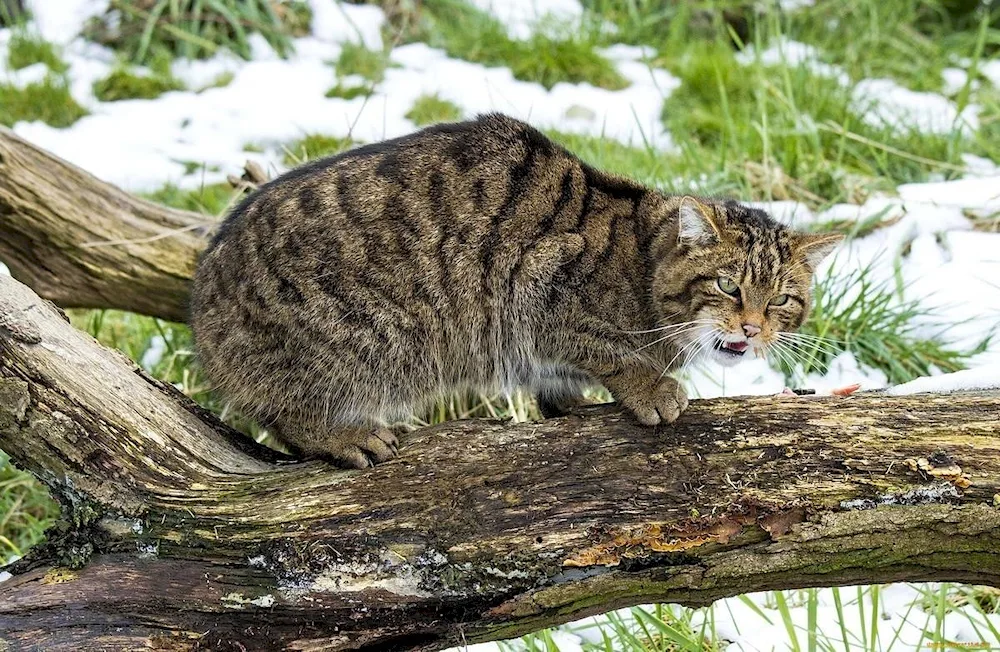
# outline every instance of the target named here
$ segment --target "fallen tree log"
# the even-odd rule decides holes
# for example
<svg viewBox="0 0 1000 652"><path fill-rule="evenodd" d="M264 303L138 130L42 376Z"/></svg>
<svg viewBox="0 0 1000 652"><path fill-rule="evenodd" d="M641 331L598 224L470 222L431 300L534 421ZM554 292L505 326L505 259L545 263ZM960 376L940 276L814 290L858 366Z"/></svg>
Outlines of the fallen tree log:
<svg viewBox="0 0 1000 652"><path fill-rule="evenodd" d="M405 442L399 459L365 472L337 471L317 462L283 463L226 429L173 390L149 378L120 354L101 348L13 278L0 280L0 448L47 483L65 510L64 520L39 552L13 566L14 578L0 584L0 638L17 649L152 648L313 649L393 649L426 648L514 636L592 613L655 600L701 606L721 597L756 590L902 580L954 580L1000 586L1000 510L994 505L1000 486L1000 394L822 399L735 399L699 401L671 428L648 429L607 407L560 419L517 425L480 420L450 423L420 431Z"/></svg>
<svg viewBox="0 0 1000 652"><path fill-rule="evenodd" d="M14 577L0 583L0 648L89 649L415 649L504 638L613 608L658 600L699 606L725 596L757 590L904 580L951 580L1000 586L1000 393L795 399L764 398L699 401L672 427L644 428L611 407L589 408L566 418L516 425L483 420L449 423L419 431L405 440L399 458L369 471L339 471L317 462L291 462L232 431L175 391L67 324L58 310L13 278L0 277L0 448L46 483L64 510L47 543L8 569ZM203 237L188 214L168 215L82 175L61 176L65 164L0 131L0 256L24 280L61 304L118 307L181 319L190 269ZM80 247L96 237L131 241L120 247ZM145 299L129 290L134 282L145 288Z"/></svg>
<svg viewBox="0 0 1000 652"><path fill-rule="evenodd" d="M30 285L37 293L63 307L116 308L186 322L187 298L197 256L206 243L205 235L216 219L193 213L171 209L135 197L32 145L0 125L0 258L17 278Z"/></svg>

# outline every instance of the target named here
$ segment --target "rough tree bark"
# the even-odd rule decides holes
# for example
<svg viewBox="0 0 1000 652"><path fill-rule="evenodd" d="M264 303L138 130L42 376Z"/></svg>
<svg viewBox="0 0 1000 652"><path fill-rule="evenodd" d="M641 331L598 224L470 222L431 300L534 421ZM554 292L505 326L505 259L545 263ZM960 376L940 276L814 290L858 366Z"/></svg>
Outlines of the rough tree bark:
<svg viewBox="0 0 1000 652"><path fill-rule="evenodd" d="M64 307L117 308L185 322L188 291L198 252L204 247L206 231L214 224L214 218L160 206L133 196L36 147L0 125L0 258L16 276L45 297Z"/></svg>
<svg viewBox="0 0 1000 652"><path fill-rule="evenodd" d="M516 425L481 420L445 424L414 433L404 443L400 458L369 471L338 471L316 462L289 462L234 433L175 391L69 325L57 309L12 278L0 277L0 448L50 486L64 512L45 545L8 569L14 577L0 584L0 647L58 649L431 649L457 643L509 637L611 608L653 601L702 605L724 596L755 590L902 580L953 580L1000 586L1000 392L895 398L869 394L837 399L734 399L697 401L673 427L645 429L611 407L592 408L562 419ZM78 211L69 197L100 197L96 182L75 170L77 188L63 187L64 202L23 192L15 202L10 180L46 176L11 169L10 145L0 143L0 260L25 242L43 246L11 269L55 299L74 262L89 273L86 289L96 303L139 278L184 277L142 264L143 256L168 261L191 230L142 244L159 253L125 247L126 265L118 276L99 267L123 262L77 248L94 213ZM119 214L139 232L158 233L145 214L128 216L133 202L115 194ZM182 306L184 291L151 285L149 302ZM36 152L16 160L55 166L64 164ZM49 229L75 230L77 239L55 241Z"/></svg>

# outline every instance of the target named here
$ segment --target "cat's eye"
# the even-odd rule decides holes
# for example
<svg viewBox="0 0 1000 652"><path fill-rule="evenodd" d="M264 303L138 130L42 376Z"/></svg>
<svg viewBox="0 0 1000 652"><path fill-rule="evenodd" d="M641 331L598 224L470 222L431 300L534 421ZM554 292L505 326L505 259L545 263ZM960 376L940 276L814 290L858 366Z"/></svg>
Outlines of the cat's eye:
<svg viewBox="0 0 1000 652"><path fill-rule="evenodd" d="M732 279L721 275L717 280L717 284L720 290L727 294L735 296L739 293L739 285Z"/></svg>
<svg viewBox="0 0 1000 652"><path fill-rule="evenodd" d="M770 302L771 306L779 307L788 303L789 297L787 294L779 294L773 298Z"/></svg>

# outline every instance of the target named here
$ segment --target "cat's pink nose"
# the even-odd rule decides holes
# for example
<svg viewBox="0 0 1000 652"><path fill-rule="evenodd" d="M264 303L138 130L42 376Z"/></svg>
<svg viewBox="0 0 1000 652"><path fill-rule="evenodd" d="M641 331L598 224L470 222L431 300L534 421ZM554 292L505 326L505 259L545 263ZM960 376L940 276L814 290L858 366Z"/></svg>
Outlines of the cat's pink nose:
<svg viewBox="0 0 1000 652"><path fill-rule="evenodd" d="M757 325L749 323L745 323L741 326L747 338L751 338L756 336L760 334L761 328Z"/></svg>

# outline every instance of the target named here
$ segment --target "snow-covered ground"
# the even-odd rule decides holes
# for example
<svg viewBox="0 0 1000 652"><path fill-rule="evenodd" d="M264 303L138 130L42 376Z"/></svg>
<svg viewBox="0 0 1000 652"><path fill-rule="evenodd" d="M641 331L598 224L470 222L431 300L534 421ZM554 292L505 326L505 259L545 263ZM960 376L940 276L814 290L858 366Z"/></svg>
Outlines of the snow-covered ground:
<svg viewBox="0 0 1000 652"><path fill-rule="evenodd" d="M40 122L17 124L15 132L106 180L133 191L150 190L169 182L185 188L225 180L227 174L239 173L246 158L258 159L275 171L282 171L280 145L314 132L369 143L410 133L417 128L405 115L419 96L434 94L459 106L466 116L498 110L542 126L573 133L600 135L630 144L668 149L673 145L660 119L663 100L680 83L672 75L641 62L644 49L621 45L604 52L631 85L617 92L585 84L557 83L552 89L515 79L508 68L492 68L448 57L444 52L418 42L393 49L385 78L370 97L347 99L324 96L338 82L331 63L349 41L381 52L384 15L377 7L337 3L332 0L309 0L314 12L313 34L295 41L295 56L282 60L259 35L253 37L254 58L248 62L228 54L174 66L174 74L193 89L203 88L225 72L236 76L226 87L170 92L156 99L98 102L91 86L115 67L115 55L109 50L74 36L73 23L79 27L87 16L100 13L107 3L96 0L36 0L32 4L42 36L63 46L71 81L71 94L91 114L67 129L56 129ZM530 24L532 3L480 2L517 30ZM42 64L17 72L5 71L1 62L0 71L22 86L45 75ZM582 11L576 0L563 0L553 12L541 7L540 18L567 18L566 6ZM264 155L248 154L243 150L250 143L267 148ZM185 174L188 161L205 164L197 174ZM0 39L0 60L5 61L7 39ZM360 77L346 82L365 85Z"/></svg>
<svg viewBox="0 0 1000 652"><path fill-rule="evenodd" d="M114 69L114 54L75 36L86 17L100 13L107 4L99 0L34 0L30 3L42 36L63 46L74 98L92 113L65 130L38 123L18 123L16 133L105 179L133 191L150 190L171 182L186 188L225 179L251 157L281 172L281 144L310 133L351 137L360 141L374 141L413 132L415 125L405 117L417 96L435 94L460 106L466 116L495 109L529 120L536 125L669 150L674 144L659 118L663 102L679 82L664 70L647 66L642 48L620 45L604 52L632 85L615 92L583 84L558 84L551 89L514 79L510 71L449 58L444 52L419 43L394 48L391 67L370 98L325 98L336 79L331 64L346 41L381 50L383 15L379 9L324 0L310 0L315 15L312 35L296 40L296 55L280 60L261 39L254 40L254 59L248 62L223 54L210 60L175 64L174 73L192 88L206 87L222 73L233 73L233 81L226 87L168 93L156 99L101 103L93 97L92 83ZM868 266L872 279L899 289L899 301L919 300L929 314L915 325L923 335L940 335L955 348L972 349L1000 322L1000 234L973 231L969 215L991 215L1000 210L1000 171L993 162L967 156L968 173L960 180L901 185L895 194L870 198L864 205L838 205L818 214L795 202L764 204L777 218L796 227L834 219L861 220L879 214L898 222L841 246L818 273L846 278L852 271ZM869 108L866 119L908 124L924 130L947 131L956 122L976 128L978 107L959 108L946 96L910 91L888 80L867 80L852 87L855 101ZM710 365L691 369L689 381L693 395L704 396L779 393L786 380L762 359L728 369ZM720 601L712 611L717 632L737 649L756 650L788 645L788 632L777 616L769 624L740 599ZM576 20L583 12L578 0L474 0L507 24L515 39L528 36L536 19ZM970 371L921 379L891 390L899 393L1000 385L1000 336L974 359ZM896 585L883 590L881 635L902 631L894 649L915 649L923 622L902 616L920 596L912 586ZM885 373L861 367L851 354L843 353L825 374L809 374L801 384L822 392L859 382L865 390L886 387ZM842 70L821 62L815 50L802 44L787 42L747 56L807 66L846 85L851 83ZM577 650L584 641L601 642L594 624L608 622L600 617L563 628L556 638L560 650ZM973 632L968 615L957 609L944 623L948 639L979 642L988 628ZM17 72L4 70L9 31L0 30L0 78L24 85L46 74L36 66ZM834 639L840 630L829 592L822 591L818 616L821 629ZM945 70L946 87L958 90L965 82L963 69ZM982 65L983 74L1000 86L1000 61ZM801 632L806 630L806 608L793 606L791 613ZM186 175L184 162L195 161L215 170ZM243 147L249 143L265 145L264 154L248 154ZM767 594L750 596L750 601L767 610ZM847 632L861 631L857 623L847 625ZM631 611L621 610L620 618L633 619ZM474 648L497 650L495 643Z"/></svg>

